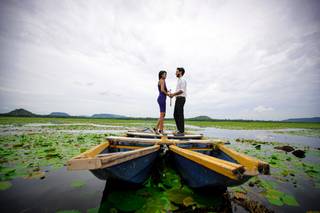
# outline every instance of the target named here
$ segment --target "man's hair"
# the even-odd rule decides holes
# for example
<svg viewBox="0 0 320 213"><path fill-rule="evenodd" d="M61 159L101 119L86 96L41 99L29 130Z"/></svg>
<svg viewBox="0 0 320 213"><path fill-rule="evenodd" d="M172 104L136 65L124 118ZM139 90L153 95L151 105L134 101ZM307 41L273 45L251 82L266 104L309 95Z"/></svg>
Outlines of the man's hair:
<svg viewBox="0 0 320 213"><path fill-rule="evenodd" d="M160 79L161 79L163 74L168 72L165 72L167 71L161 70L158 75L160 81Z"/></svg>
<svg viewBox="0 0 320 213"><path fill-rule="evenodd" d="M184 75L185 71L183 67L178 67L177 69L180 73L181 71L182 77Z"/></svg>

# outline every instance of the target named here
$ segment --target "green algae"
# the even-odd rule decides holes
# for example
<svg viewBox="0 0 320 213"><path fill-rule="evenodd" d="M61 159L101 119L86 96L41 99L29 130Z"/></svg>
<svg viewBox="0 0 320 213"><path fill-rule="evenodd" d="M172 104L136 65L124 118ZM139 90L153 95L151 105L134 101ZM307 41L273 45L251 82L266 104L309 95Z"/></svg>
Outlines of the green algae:
<svg viewBox="0 0 320 213"><path fill-rule="evenodd" d="M37 133L35 134L9 135L5 136L0 136L0 156L1 160L0 169L0 180L11 180L20 177L29 177L34 175L34 172L51 169L53 170L62 168L67 160L79 154L84 150L96 145L102 142L106 135L93 134L77 135L62 133Z"/></svg>
<svg viewBox="0 0 320 213"><path fill-rule="evenodd" d="M48 167L52 170L63 167L66 160L101 142L105 136L77 135L62 133L48 134L50 133L40 133L42 134L21 135L19 139L15 140L11 139L19 136L0 136L0 153L1 157L0 172L0 177L7 181L18 177L25 177L38 171L42 171ZM296 185L296 180L291 179L292 174L300 176L305 180L312 180L315 188L319 187L319 169L316 162L309 162L305 159L301 160L289 153L273 149L273 146L283 143L271 142L262 142L251 140L243 140L246 142L230 144L241 152L246 153L251 156L256 157L267 162L272 161L271 168L271 176L272 180L264 180L262 177L252 181L262 189L261 196L265 197L268 202L273 205L282 206L286 205L293 206L300 205L294 196L283 192L282 186L284 181L289 181ZM148 190L135 191L134 194L144 200L144 202L141 208L133 211L142 212L169 212L184 209L204 209L208 206L217 206L219 202L209 196L199 196L181 182L180 177L173 169L168 168L163 171L164 176L158 181L148 180L143 188ZM115 202L107 201L107 204L101 205L107 207L110 212L117 212L117 208ZM313 149L309 149L306 153L307 158L309 156L319 159L319 150ZM245 184L240 187L234 189L244 192L249 192L253 190ZM171 192L176 192L183 195L175 197ZM22 162L21 155L26 162ZM261 145L259 150L255 147ZM260 187L259 181L262 182Z"/></svg>
<svg viewBox="0 0 320 213"><path fill-rule="evenodd" d="M86 182L82 180L73 180L71 184L70 183L71 187L76 188L80 188L85 186Z"/></svg>
<svg viewBox="0 0 320 213"><path fill-rule="evenodd" d="M320 129L303 129L301 130L296 130L280 131L272 131L275 133L280 134L284 134L300 136L313 137L320 137Z"/></svg>
<svg viewBox="0 0 320 213"><path fill-rule="evenodd" d="M114 191L109 194L108 199L116 208L122 211L127 212L134 211L140 209L145 204L146 200L141 196L136 193L137 192L126 190L122 191L118 190L120 191Z"/></svg>
<svg viewBox="0 0 320 213"><path fill-rule="evenodd" d="M7 181L0 181L0 190L3 191L8 189L12 187L12 186L11 182Z"/></svg>

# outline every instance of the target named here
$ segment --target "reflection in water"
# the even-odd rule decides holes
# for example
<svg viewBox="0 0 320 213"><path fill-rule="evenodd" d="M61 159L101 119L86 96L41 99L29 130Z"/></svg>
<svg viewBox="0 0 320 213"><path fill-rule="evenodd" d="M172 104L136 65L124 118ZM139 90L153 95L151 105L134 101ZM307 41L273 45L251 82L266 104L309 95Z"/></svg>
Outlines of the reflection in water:
<svg viewBox="0 0 320 213"><path fill-rule="evenodd" d="M118 182L110 181L106 183L98 212L100 213L109 212L153 212L162 211L169 212L173 211L178 212L193 212L197 209L197 212L206 212L210 211L225 212L231 212L232 207L226 191L220 191L218 192L214 189L203 189L194 191L190 194L183 194L183 193L172 195L169 193L174 189L161 189L157 187L135 186L131 186Z"/></svg>
<svg viewBox="0 0 320 213"><path fill-rule="evenodd" d="M180 177L171 166L169 161L162 158L157 161L153 169L150 177L144 185L132 185L114 180L110 180L106 181L105 186L100 203L99 213L106 212L111 212L115 211L120 212L173 212L193 212L196 210L202 212L214 211L223 212L231 212L231 204L226 189L219 191L216 189L210 188L195 190L190 189L187 185L184 184Z"/></svg>

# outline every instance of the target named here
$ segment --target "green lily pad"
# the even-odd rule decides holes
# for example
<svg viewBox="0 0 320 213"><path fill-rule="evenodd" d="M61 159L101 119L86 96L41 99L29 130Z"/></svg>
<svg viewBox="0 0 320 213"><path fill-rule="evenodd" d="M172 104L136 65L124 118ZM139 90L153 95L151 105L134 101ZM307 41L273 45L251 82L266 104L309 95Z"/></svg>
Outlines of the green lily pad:
<svg viewBox="0 0 320 213"><path fill-rule="evenodd" d="M7 181L1 181L0 184L0 190L6 190L12 187L12 186L11 182Z"/></svg>
<svg viewBox="0 0 320 213"><path fill-rule="evenodd" d="M88 149L84 147L81 147L80 149L80 153L82 153L86 151Z"/></svg>
<svg viewBox="0 0 320 213"><path fill-rule="evenodd" d="M276 182L260 179L259 178L258 184L259 186L267 190L271 190L275 188L277 185L277 183Z"/></svg>
<svg viewBox="0 0 320 213"><path fill-rule="evenodd" d="M233 187L229 187L230 190L234 192L248 193L246 192L248 191L244 190L246 189L240 186L235 186Z"/></svg>
<svg viewBox="0 0 320 213"><path fill-rule="evenodd" d="M287 205L292 206L299 206L299 204L295 198L291 195L286 195L288 194L285 195L282 197L282 201Z"/></svg>
<svg viewBox="0 0 320 213"><path fill-rule="evenodd" d="M178 209L179 208L171 203L166 195L166 193L158 190L158 189L155 188L147 191L151 192L148 197L145 203L142 208L136 211L136 213L153 212L170 212Z"/></svg>
<svg viewBox="0 0 320 213"><path fill-rule="evenodd" d="M85 212L90 213L98 213L99 211L99 207L95 207L97 208L93 208L87 209L87 211Z"/></svg>
<svg viewBox="0 0 320 213"><path fill-rule="evenodd" d="M181 183L180 176L172 169L165 169L162 175L161 180L164 186L166 186L168 188L179 188L181 187Z"/></svg>
<svg viewBox="0 0 320 213"><path fill-rule="evenodd" d="M177 204L183 204L184 199L188 197L192 196L192 193L178 189L172 188L174 189L167 190L167 193L166 191L169 200L172 202L176 203Z"/></svg>
<svg viewBox="0 0 320 213"><path fill-rule="evenodd" d="M0 173L6 175L7 176L12 175L15 171L17 169L11 168L1 168L0 171Z"/></svg>
<svg viewBox="0 0 320 213"><path fill-rule="evenodd" d="M223 201L223 197L219 195L207 195L196 193L192 196L198 208L207 207L217 206L221 205L222 201Z"/></svg>
<svg viewBox="0 0 320 213"><path fill-rule="evenodd" d="M72 187L77 188L83 187L85 184L86 183L82 180L74 180L71 184Z"/></svg>
<svg viewBox="0 0 320 213"><path fill-rule="evenodd" d="M270 196L266 196L266 197L270 204L278 206L283 206L283 201L282 203L281 198L277 197Z"/></svg>
<svg viewBox="0 0 320 213"><path fill-rule="evenodd" d="M113 191L115 192L111 192L108 197L108 201L109 201L114 204L116 208L122 211L128 212L129 211L134 211L139 209L144 205L145 201L145 200L142 196L138 195L133 191Z"/></svg>
<svg viewBox="0 0 320 213"><path fill-rule="evenodd" d="M187 207L192 205L196 203L193 199L193 198L189 196L189 197L184 198L183 201L183 205Z"/></svg>

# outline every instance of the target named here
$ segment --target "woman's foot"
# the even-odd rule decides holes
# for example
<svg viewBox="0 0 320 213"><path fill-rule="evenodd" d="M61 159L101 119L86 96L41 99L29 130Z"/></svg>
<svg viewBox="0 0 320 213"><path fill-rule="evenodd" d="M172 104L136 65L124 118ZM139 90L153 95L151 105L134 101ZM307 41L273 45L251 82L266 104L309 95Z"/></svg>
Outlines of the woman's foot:
<svg viewBox="0 0 320 213"><path fill-rule="evenodd" d="M159 134L159 131L155 128L153 128L153 130L155 134Z"/></svg>

